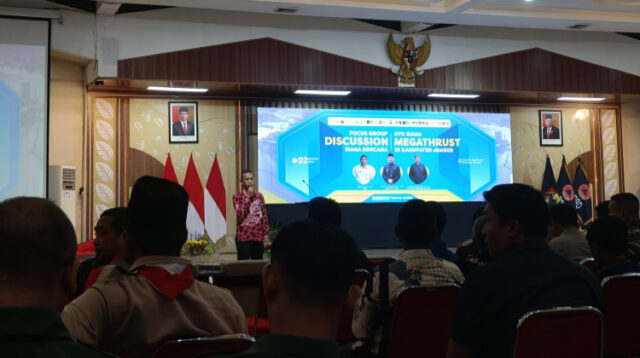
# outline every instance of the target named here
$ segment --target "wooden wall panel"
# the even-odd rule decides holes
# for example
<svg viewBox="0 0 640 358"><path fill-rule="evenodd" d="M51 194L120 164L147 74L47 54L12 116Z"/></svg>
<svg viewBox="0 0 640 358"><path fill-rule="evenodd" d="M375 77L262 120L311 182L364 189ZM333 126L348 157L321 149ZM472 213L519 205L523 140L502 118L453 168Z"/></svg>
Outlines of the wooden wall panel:
<svg viewBox="0 0 640 358"><path fill-rule="evenodd" d="M582 61L537 48L461 63L445 66L425 71L424 75L419 77L416 84L417 88L432 88L466 90L493 91L528 91L551 92L608 93L636 93L640 91L640 77L612 69Z"/></svg>
<svg viewBox="0 0 640 358"><path fill-rule="evenodd" d="M135 58L118 61L118 77L123 79L172 80L192 80L226 82L249 84L275 84L316 85L391 87L396 86L396 79L388 69L305 47L269 38L259 39Z"/></svg>
<svg viewBox="0 0 640 358"><path fill-rule="evenodd" d="M157 177L162 177L164 168L164 164L159 161L150 155L144 152L134 148L128 148L128 153L127 172L126 170L127 175L125 187L126 187L128 192L128 187L133 186L136 180L145 175L149 175ZM127 199L128 201L128 194Z"/></svg>
<svg viewBox="0 0 640 358"><path fill-rule="evenodd" d="M390 69L270 38L258 39L122 60L118 61L118 77L122 79L211 81L244 84L375 87L397 88L397 79ZM416 88L487 91L521 91L623 94L640 93L640 77L537 48L526 50L426 70L416 81Z"/></svg>

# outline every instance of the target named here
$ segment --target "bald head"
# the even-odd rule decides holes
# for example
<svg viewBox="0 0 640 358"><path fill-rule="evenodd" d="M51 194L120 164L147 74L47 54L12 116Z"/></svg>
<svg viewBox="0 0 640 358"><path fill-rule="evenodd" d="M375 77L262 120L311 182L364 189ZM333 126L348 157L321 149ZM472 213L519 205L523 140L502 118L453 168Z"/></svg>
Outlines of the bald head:
<svg viewBox="0 0 640 358"><path fill-rule="evenodd" d="M51 202L40 198L19 197L0 202L0 289L9 288L16 290L47 291L58 285L65 270L74 264L76 249L76 238L73 226L62 210Z"/></svg>

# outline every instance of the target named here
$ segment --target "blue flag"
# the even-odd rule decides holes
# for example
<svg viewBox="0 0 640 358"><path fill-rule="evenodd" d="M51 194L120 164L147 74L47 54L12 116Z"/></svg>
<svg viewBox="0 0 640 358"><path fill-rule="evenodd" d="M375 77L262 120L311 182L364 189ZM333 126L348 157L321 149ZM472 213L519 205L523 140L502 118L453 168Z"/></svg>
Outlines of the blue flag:
<svg viewBox="0 0 640 358"><path fill-rule="evenodd" d="M562 158L562 163L557 182L558 188L564 204L565 203L575 209L575 193L574 188L568 175L567 165L564 154Z"/></svg>
<svg viewBox="0 0 640 358"><path fill-rule="evenodd" d="M575 200L575 207L582 226L589 224L593 219L591 192L590 186L582 165L580 160L575 172L574 179Z"/></svg>

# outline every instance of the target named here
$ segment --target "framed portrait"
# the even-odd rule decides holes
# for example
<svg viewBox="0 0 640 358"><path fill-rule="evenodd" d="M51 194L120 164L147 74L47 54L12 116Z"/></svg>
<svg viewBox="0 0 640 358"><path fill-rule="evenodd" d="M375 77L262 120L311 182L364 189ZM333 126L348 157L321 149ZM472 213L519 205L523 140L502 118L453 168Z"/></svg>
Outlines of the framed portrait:
<svg viewBox="0 0 640 358"><path fill-rule="evenodd" d="M198 143L198 111L197 102L169 102L169 143Z"/></svg>
<svg viewBox="0 0 640 358"><path fill-rule="evenodd" d="M539 124L540 146L563 146L563 136L562 115L561 111L551 110L539 110Z"/></svg>

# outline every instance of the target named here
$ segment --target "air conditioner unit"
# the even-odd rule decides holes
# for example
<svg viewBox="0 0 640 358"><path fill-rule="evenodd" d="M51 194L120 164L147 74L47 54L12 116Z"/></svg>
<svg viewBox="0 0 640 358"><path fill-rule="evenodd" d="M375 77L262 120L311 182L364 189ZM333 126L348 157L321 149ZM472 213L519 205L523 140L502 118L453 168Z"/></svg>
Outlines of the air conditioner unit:
<svg viewBox="0 0 640 358"><path fill-rule="evenodd" d="M73 166L49 166L48 195L50 200L60 207L68 217L75 229L76 191L75 193L76 181L76 168Z"/></svg>

